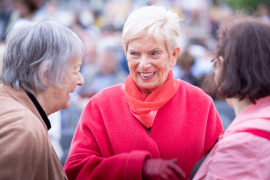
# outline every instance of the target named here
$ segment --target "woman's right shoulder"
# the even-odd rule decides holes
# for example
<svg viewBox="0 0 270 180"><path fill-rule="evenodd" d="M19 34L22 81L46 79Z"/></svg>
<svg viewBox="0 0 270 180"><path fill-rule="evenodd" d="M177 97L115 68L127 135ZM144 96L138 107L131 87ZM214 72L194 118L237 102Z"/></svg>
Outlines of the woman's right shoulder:
<svg viewBox="0 0 270 180"><path fill-rule="evenodd" d="M85 107L82 113L80 121L82 122L86 122L87 126L92 123L101 122L101 121L105 121L106 117L110 117L110 119L116 114L122 114L124 110L125 111L130 113L129 107L126 101L123 88L123 84L119 84L107 88L101 91L91 98ZM89 119L92 119L90 124Z"/></svg>
<svg viewBox="0 0 270 180"><path fill-rule="evenodd" d="M93 106L111 106L117 104L115 103L119 103L122 101L126 101L125 99L123 87L123 84L117 84L104 89L99 92L90 99L85 108L93 108Z"/></svg>
<svg viewBox="0 0 270 180"><path fill-rule="evenodd" d="M124 91L123 90L123 84L116 84L118 85L114 85L104 89L99 92L90 99L94 101L98 100L105 99L106 99L106 100L114 98L118 96L122 96Z"/></svg>

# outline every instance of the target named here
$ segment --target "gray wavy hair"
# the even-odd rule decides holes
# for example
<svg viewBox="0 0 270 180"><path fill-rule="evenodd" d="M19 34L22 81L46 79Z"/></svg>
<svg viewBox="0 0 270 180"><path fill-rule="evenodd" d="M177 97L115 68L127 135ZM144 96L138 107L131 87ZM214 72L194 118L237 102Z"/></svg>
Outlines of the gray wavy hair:
<svg viewBox="0 0 270 180"><path fill-rule="evenodd" d="M3 59L3 67L0 76L2 83L10 86L15 89L19 90L20 86L25 90L31 93L47 90L45 82L60 89L65 85L61 82L68 72L67 67L68 63L73 61L77 58L82 58L84 54L84 45L77 35L67 28L54 22L46 21L39 23L21 25L14 29L8 34L6 48Z"/></svg>

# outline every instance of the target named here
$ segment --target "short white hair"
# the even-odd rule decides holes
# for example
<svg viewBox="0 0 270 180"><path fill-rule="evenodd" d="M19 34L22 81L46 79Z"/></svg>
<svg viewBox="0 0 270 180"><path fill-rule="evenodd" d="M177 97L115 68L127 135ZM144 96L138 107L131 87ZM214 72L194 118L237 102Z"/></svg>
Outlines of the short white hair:
<svg viewBox="0 0 270 180"><path fill-rule="evenodd" d="M47 89L47 87L44 83L45 81L54 86L54 87L63 88L63 79L67 74L67 69L68 63L75 60L75 58L82 58L84 55L84 45L77 35L68 28L54 22L44 22L33 24L26 24L16 27L8 34L6 48L3 59L3 67L0 76L2 83L10 86L15 89L19 90L21 86L25 90L31 93L35 91L43 91Z"/></svg>
<svg viewBox="0 0 270 180"><path fill-rule="evenodd" d="M135 11L130 14L124 26L123 31L122 42L126 53L127 53L128 47L128 43L136 39L142 38L149 35L155 38L158 43L161 43L165 41L165 45L170 56L173 51L178 45L178 40L180 33L180 24L181 20L178 15L171 10L166 11L165 7L151 6L147 6Z"/></svg>

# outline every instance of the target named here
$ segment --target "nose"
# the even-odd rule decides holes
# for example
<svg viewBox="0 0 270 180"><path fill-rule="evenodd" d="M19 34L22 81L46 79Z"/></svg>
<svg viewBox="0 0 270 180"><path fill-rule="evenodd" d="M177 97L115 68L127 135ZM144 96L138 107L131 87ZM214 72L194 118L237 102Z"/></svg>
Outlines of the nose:
<svg viewBox="0 0 270 180"><path fill-rule="evenodd" d="M84 83L84 79L82 75L81 74L80 72L78 76L77 86L82 86Z"/></svg>
<svg viewBox="0 0 270 180"><path fill-rule="evenodd" d="M143 56L142 57L140 61L139 66L142 70L145 70L151 66L151 64L148 59L147 57Z"/></svg>

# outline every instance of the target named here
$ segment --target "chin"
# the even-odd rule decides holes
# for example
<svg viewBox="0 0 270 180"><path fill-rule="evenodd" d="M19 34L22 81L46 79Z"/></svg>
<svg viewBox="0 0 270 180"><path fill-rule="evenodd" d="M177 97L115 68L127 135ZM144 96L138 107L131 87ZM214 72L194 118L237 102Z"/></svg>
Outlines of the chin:
<svg viewBox="0 0 270 180"><path fill-rule="evenodd" d="M70 106L70 102L66 103L65 105L63 105L61 109L66 109Z"/></svg>

